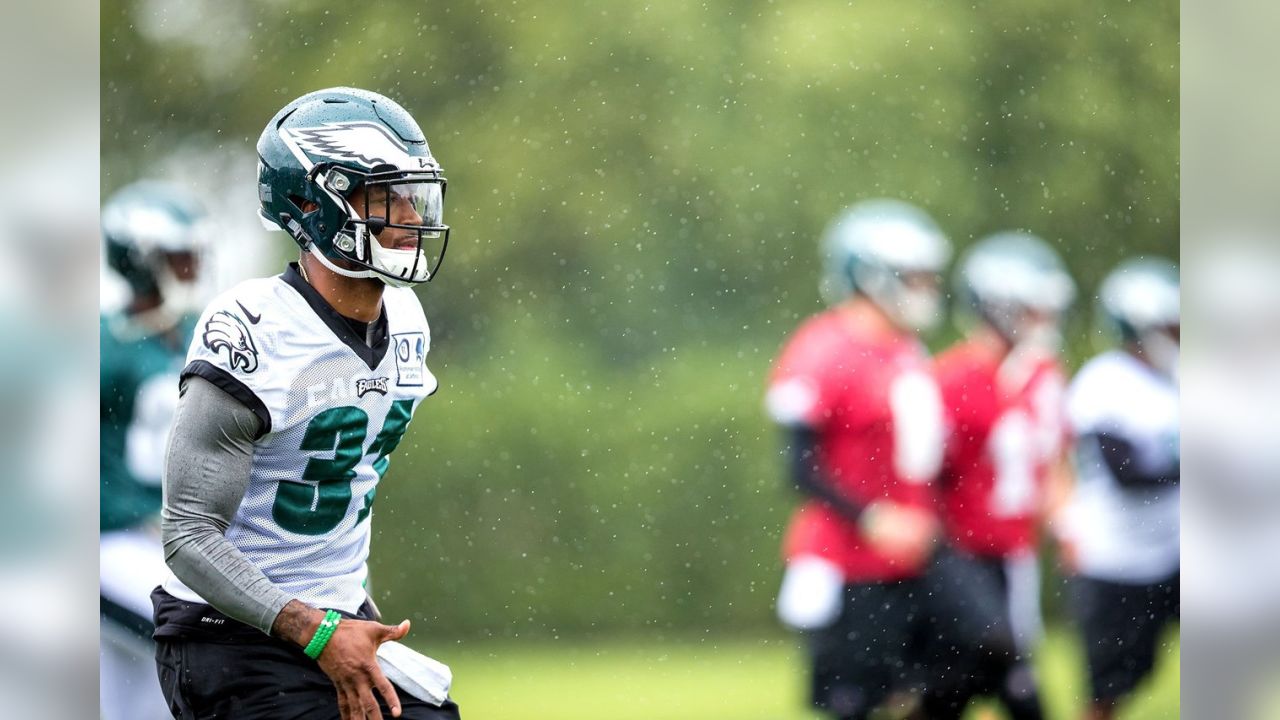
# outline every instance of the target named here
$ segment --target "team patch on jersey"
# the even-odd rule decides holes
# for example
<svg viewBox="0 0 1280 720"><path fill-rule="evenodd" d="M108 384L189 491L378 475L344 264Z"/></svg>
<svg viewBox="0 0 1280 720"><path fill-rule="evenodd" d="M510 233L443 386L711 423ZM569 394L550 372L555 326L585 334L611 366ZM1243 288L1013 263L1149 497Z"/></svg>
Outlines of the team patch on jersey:
<svg viewBox="0 0 1280 720"><path fill-rule="evenodd" d="M397 372L397 386L420 386L424 385L426 344L425 333L419 332L392 334Z"/></svg>
<svg viewBox="0 0 1280 720"><path fill-rule="evenodd" d="M356 379L356 386L357 396L361 397L370 392L376 392L383 395L387 395L389 378L385 377L380 377L376 378Z"/></svg>
<svg viewBox="0 0 1280 720"><path fill-rule="evenodd" d="M205 346L216 355L226 349L228 365L233 369L240 370L246 373L253 373L258 367L258 351L246 324L236 314L223 310L214 313L205 324L202 340Z"/></svg>

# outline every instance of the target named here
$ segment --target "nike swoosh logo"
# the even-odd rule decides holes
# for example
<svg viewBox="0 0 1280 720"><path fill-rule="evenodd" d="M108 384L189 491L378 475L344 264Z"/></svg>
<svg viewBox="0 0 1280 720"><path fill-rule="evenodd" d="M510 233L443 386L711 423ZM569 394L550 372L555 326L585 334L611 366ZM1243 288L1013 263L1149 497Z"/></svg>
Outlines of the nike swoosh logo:
<svg viewBox="0 0 1280 720"><path fill-rule="evenodd" d="M248 310L238 299L237 304L251 323L256 325L261 320L261 315L255 315Z"/></svg>

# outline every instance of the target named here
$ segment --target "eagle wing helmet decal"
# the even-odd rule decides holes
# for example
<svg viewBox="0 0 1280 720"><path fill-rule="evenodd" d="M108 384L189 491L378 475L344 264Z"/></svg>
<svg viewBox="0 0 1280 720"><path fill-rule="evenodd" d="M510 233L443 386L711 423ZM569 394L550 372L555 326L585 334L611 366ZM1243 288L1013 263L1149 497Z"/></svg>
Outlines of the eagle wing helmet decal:
<svg viewBox="0 0 1280 720"><path fill-rule="evenodd" d="M306 168L312 168L316 162L325 160L349 162L372 168L382 165L391 165L402 170L433 168L437 166L428 149L426 157L410 155L407 146L397 138L393 137L381 124L365 121L329 123L314 127L281 130L281 136L285 143Z"/></svg>
<svg viewBox="0 0 1280 720"><path fill-rule="evenodd" d="M258 352L247 327L241 319L233 313L224 310L214 313L206 323L202 339L205 346L214 354L218 354L225 348L227 352L227 360L232 369L239 369L246 373L253 373L258 368Z"/></svg>

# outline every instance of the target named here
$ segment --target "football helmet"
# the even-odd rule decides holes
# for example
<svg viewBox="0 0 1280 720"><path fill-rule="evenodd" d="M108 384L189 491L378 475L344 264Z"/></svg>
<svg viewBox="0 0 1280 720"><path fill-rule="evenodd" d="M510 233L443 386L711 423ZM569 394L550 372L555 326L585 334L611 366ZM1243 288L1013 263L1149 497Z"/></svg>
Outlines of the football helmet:
<svg viewBox="0 0 1280 720"><path fill-rule="evenodd" d="M943 300L937 279L950 257L950 244L934 221L922 210L903 201L880 199L861 202L845 210L826 230L821 241L824 269L821 289L828 302L836 303L854 292L863 295L880 308L900 328L919 332L936 324L941 315Z"/></svg>
<svg viewBox="0 0 1280 720"><path fill-rule="evenodd" d="M377 278L389 285L400 287L430 280L437 272L447 244L450 229L442 221L446 181L420 127L400 105L382 95L358 89L338 87L309 93L289 103L271 119L258 140L260 215L268 229L282 229L333 272L352 278Z"/></svg>
<svg viewBox="0 0 1280 720"><path fill-rule="evenodd" d="M957 295L964 301L961 307L990 326L1012 346L1027 343L1055 351L1060 343L1058 327L1062 316L1069 308L1076 295L1075 284L1059 256L1047 242L1029 232L1005 231L982 239L967 250L957 265L954 282Z"/></svg>
<svg viewBox="0 0 1280 720"><path fill-rule="evenodd" d="M1161 258L1145 257L1124 261L1104 279L1099 292L1100 313L1124 343L1135 345L1139 353L1156 369L1173 377L1177 376L1180 336L1180 285L1178 269L1174 263Z"/></svg>
<svg viewBox="0 0 1280 720"><path fill-rule="evenodd" d="M139 181L120 189L107 200L102 209L101 220L107 265L126 282L133 299L159 296L160 306L136 314L139 320L150 320L152 325L161 326L174 323L185 314L199 311L202 298L199 283L201 254L208 244L208 217L205 209L195 197L175 186L157 181Z"/></svg>

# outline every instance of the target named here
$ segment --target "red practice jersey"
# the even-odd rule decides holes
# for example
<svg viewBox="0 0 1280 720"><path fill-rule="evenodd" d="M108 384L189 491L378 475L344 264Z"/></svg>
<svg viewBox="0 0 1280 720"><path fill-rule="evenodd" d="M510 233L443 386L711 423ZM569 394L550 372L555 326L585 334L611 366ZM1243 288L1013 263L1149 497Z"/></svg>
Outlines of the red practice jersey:
<svg viewBox="0 0 1280 720"><path fill-rule="evenodd" d="M1035 548L1046 477L1060 456L1065 443L1064 378L1055 360L1047 355L1031 356L1018 354L1002 357L975 341L957 343L937 358L935 367L950 430L938 485L944 524L952 545L975 555L1004 557Z"/></svg>
<svg viewBox="0 0 1280 720"><path fill-rule="evenodd" d="M767 404L775 420L787 426L805 426L818 432L818 464L824 479L852 501L862 506L881 499L929 509L934 501L931 484L941 463L943 436L941 400L923 346L912 335L856 327L848 315L837 308L808 319L784 348L770 381ZM922 568L900 564L880 554L864 539L857 523L847 519L819 500L809 500L793 514L784 542L784 555L789 559L815 554L841 567L848 582L886 581L916 576Z"/></svg>

